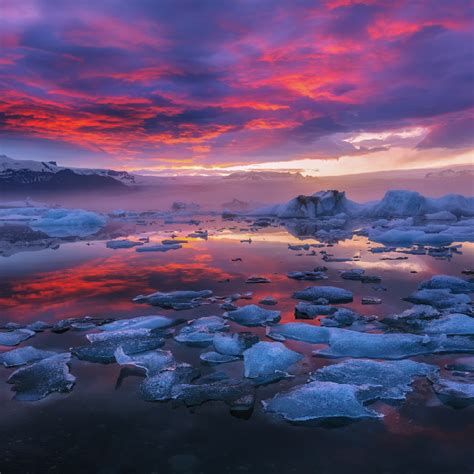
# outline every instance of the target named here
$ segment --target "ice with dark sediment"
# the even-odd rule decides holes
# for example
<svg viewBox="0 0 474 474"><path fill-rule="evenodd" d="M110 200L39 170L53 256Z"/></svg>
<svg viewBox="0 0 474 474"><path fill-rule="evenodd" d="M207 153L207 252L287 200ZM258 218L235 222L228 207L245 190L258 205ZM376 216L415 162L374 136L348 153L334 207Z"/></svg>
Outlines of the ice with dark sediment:
<svg viewBox="0 0 474 474"><path fill-rule="evenodd" d="M465 280L461 278L456 277L447 275L436 275L429 280L423 281L419 286L419 290L428 289L428 290L445 289L449 290L453 293L467 293L474 292L474 282Z"/></svg>
<svg viewBox="0 0 474 474"><path fill-rule="evenodd" d="M7 381L8 383L13 384L13 389L16 393L13 399L24 401L36 401L44 398L51 393L56 392L67 392L71 391L76 379L69 371L68 363L71 357L69 353L55 355L39 361L25 367L21 367L11 374Z"/></svg>
<svg viewBox="0 0 474 474"><path fill-rule="evenodd" d="M134 298L133 301L139 303L146 303L154 306L158 306L167 309L182 310L195 308L203 304L203 299L211 297L214 293L210 290L204 290L200 291L176 291L168 293L156 292L149 295L140 295Z"/></svg>
<svg viewBox="0 0 474 474"><path fill-rule="evenodd" d="M115 350L114 355L117 363L121 365L131 365L144 370L145 374L149 377L154 375L166 368L174 366L176 362L171 352L159 349L145 352L133 355L127 355L124 351L121 346Z"/></svg>
<svg viewBox="0 0 474 474"><path fill-rule="evenodd" d="M213 345L215 350L220 353L225 355L236 356L242 355L244 351L259 341L259 339L257 335L245 332L244 333L226 334L216 333L213 338Z"/></svg>
<svg viewBox="0 0 474 474"><path fill-rule="evenodd" d="M199 405L208 401L221 401L225 402L231 406L235 403L239 404L238 400L247 395L252 395L254 391L254 387L250 382L237 379L227 379L211 383L181 384L174 385L171 390L173 399L180 400L187 406L194 406Z"/></svg>
<svg viewBox="0 0 474 474"><path fill-rule="evenodd" d="M465 305L469 305L471 303L471 299L467 294L459 293L461 294L454 293L449 289L422 289L414 292L404 299L412 303L430 305L438 309L454 308L457 310L461 310Z"/></svg>
<svg viewBox="0 0 474 474"><path fill-rule="evenodd" d="M212 343L216 333L227 330L229 326L223 317L216 316L206 316L192 321L186 326L181 329L174 337L177 342L195 346L204 347Z"/></svg>
<svg viewBox="0 0 474 474"><path fill-rule="evenodd" d="M248 305L241 307L236 310L224 313L224 317L236 322L241 325L246 326L261 326L278 322L280 319L280 311L264 309L256 305Z"/></svg>
<svg viewBox="0 0 474 474"><path fill-rule="evenodd" d="M141 329L136 329L102 333L98 334L89 345L76 347L71 349L72 354L79 359L97 363L112 363L116 361L115 356L115 352L120 346L125 354L131 355L153 350L162 346L165 342L162 336L158 335L143 328Z"/></svg>
<svg viewBox="0 0 474 474"><path fill-rule="evenodd" d="M331 286L311 286L313 287L308 287L303 290L295 292L293 295L293 298L300 299L308 301L313 301L322 298L326 299L330 303L347 303L352 302L353 298L353 294L349 291L342 288L335 287Z"/></svg>
<svg viewBox="0 0 474 474"><path fill-rule="evenodd" d="M0 332L0 345L7 346L13 346L17 345L26 340L32 337L36 334L34 331L28 329L22 328L6 332Z"/></svg>
<svg viewBox="0 0 474 474"><path fill-rule="evenodd" d="M148 377L140 384L139 391L141 397L148 401L164 401L172 399L172 389L174 385L181 384L187 384L191 382L199 376L199 371L188 364L180 364L175 367L166 369L161 371L155 375Z"/></svg>
<svg viewBox="0 0 474 474"><path fill-rule="evenodd" d="M11 367L18 366L44 359L52 356L56 354L55 352L43 350L38 349L31 346L25 346L5 352L0 354L0 364L2 364L6 367Z"/></svg>
<svg viewBox="0 0 474 474"><path fill-rule="evenodd" d="M212 365L213 364L219 364L233 362L241 359L236 356L223 354L215 351L211 351L200 354L200 360L205 363Z"/></svg>
<svg viewBox="0 0 474 474"><path fill-rule="evenodd" d="M283 372L303 358L301 354L285 347L285 345L279 342L259 342L250 348L244 351L244 375L248 378L254 378L262 376L270 375L276 372Z"/></svg>
<svg viewBox="0 0 474 474"><path fill-rule="evenodd" d="M265 412L274 413L289 421L296 422L342 420L355 420L377 418L383 416L366 408L359 399L361 388L351 384L343 384L328 382L316 381L295 387L287 392L277 394L271 399L262 401Z"/></svg>
<svg viewBox="0 0 474 474"><path fill-rule="evenodd" d="M412 384L416 378L429 376L437 373L439 369L435 366L417 362L411 360L377 361L361 359L362 360L347 360L337 364L326 366L311 374L310 380L343 384L350 384L360 386L361 391L357 398L362 401L372 401L377 399L386 400L404 400L413 389Z"/></svg>
<svg viewBox="0 0 474 474"><path fill-rule="evenodd" d="M433 385L433 389L443 403L458 408L463 408L474 403L474 375L470 374L464 377L452 378L443 378L436 375L430 378Z"/></svg>
<svg viewBox="0 0 474 474"><path fill-rule="evenodd" d="M166 316L158 315L149 315L145 316L140 316L129 319L118 320L98 327L101 331L112 331L133 329L137 329L141 328L153 330L156 329L165 329L183 321L181 320L177 320Z"/></svg>

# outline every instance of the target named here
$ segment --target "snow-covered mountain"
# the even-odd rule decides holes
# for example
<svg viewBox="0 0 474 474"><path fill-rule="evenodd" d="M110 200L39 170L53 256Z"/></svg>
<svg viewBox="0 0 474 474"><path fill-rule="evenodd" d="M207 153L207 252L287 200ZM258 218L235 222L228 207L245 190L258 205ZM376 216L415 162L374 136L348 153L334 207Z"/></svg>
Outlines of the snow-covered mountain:
<svg viewBox="0 0 474 474"><path fill-rule="evenodd" d="M5 155L0 155L0 190L5 191L21 191L25 190L32 191L53 191L76 190L106 189L121 188L135 185L135 177L127 172L103 169L72 168L59 166L53 161L43 162L31 160L15 160Z"/></svg>

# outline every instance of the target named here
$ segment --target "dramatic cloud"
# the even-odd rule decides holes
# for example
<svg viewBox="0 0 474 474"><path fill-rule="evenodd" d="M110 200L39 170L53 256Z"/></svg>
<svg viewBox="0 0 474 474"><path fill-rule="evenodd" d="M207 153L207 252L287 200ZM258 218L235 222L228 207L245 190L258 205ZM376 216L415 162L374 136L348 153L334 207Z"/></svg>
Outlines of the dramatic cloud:
<svg viewBox="0 0 474 474"><path fill-rule="evenodd" d="M404 147L411 150L442 148L450 150L472 147L472 125L474 64L472 7L470 1L433 2L426 0L334 0L306 1L278 0L219 2L212 0L193 1L107 0L92 3L73 0L3 0L1 25L2 56L0 60L0 134L5 152L17 158L56 159L62 152L62 163L123 168L172 167L178 163L207 168L310 159L333 159Z"/></svg>

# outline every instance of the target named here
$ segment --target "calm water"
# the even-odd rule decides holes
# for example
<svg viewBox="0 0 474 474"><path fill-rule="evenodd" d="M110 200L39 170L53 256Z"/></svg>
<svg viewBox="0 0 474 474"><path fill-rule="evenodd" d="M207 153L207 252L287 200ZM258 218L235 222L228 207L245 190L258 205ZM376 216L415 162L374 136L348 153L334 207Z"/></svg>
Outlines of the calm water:
<svg viewBox="0 0 474 474"><path fill-rule="evenodd" d="M255 409L248 419L233 417L224 403L214 401L190 410L175 403L149 403L140 399L137 392L141 374L114 364L104 365L72 360L71 371L78 379L70 394L54 394L39 402L32 403L12 401L11 385L4 383L12 370L0 369L0 473L84 472L99 473L343 473L347 472L402 473L473 473L474 407L455 410L442 404L425 381L419 381L405 403L398 405L376 404L386 417L381 420L352 423L338 428L292 425L262 412L260 400L305 381L307 372L336 361L311 357L312 345L289 341L288 347L306 354L305 360L296 369L296 378L258 389ZM474 259L474 244L463 244L462 253L450 261L411 255L408 260L382 261L386 254L370 254L367 249L372 245L364 238L358 237L324 249L338 257L361 255L361 260L344 263L325 263L319 254L314 256L288 249L288 243L303 243L283 228L266 228L256 232L241 230L246 224L209 221L200 224L211 232L208 240L192 239L181 249L164 253L138 253L133 249L107 249L104 241L81 241L62 244L60 248L18 253L0 260L0 320L25 323L40 320L50 322L70 317L101 316L118 318L152 314L165 314L187 319L223 313L218 304L204 305L193 310L176 312L133 303L133 296L158 291L210 289L222 296L237 292L254 291L253 301L238 301L238 305L258 302L264 296L274 296L279 304L271 309L282 310L282 322L294 321L293 292L313 283L288 279L285 273L296 270L310 270L319 265L328 266L328 279L321 284L345 287L355 293L354 302L347 306L363 314L381 316L401 311L411 306L400 299L416 289L418 283L434 274L444 273L458 276ZM212 368L200 365L199 354L210 349L189 348L168 339L164 348L172 351L178 360L192 363L207 373L218 369L241 377L243 370L241 361ZM85 343L84 332L78 331L56 334L46 331L22 344L61 351ZM173 232L182 237L195 227L157 222L146 226L127 224L131 237L149 235L151 242L159 242ZM386 291L376 291L373 286L341 280L338 270L363 267L368 273L380 275ZM428 356L415 359L443 366L455 356ZM360 296L376 296L384 299L381 306L362 306ZM272 283L252 285L244 283L249 275L265 275ZM264 339L265 330L258 327L255 331ZM252 237L252 244L239 241ZM234 325L235 330L248 330Z"/></svg>

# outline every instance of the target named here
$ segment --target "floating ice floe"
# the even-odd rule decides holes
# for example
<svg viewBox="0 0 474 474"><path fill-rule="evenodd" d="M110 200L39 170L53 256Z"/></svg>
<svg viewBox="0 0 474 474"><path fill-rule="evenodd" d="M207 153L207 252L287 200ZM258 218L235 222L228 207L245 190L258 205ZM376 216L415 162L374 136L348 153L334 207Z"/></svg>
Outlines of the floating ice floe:
<svg viewBox="0 0 474 474"><path fill-rule="evenodd" d="M453 276L443 275L435 275L430 280L424 281L418 286L420 290L426 289L430 290L443 289L450 290L451 292L456 294L461 293L467 293L474 292L474 282L469 281L459 278Z"/></svg>
<svg viewBox="0 0 474 474"><path fill-rule="evenodd" d="M28 329L14 329L16 330L5 332L0 332L0 345L7 346L14 346L34 336L36 332Z"/></svg>
<svg viewBox="0 0 474 474"><path fill-rule="evenodd" d="M225 355L236 356L242 355L245 350L257 343L259 339L257 335L245 332L244 333L226 334L216 333L213 338L213 345L215 350L220 353Z"/></svg>
<svg viewBox="0 0 474 474"><path fill-rule="evenodd" d="M183 245L179 244L171 244L167 245L159 244L155 244L157 245L153 245L141 246L136 248L136 252L168 252L166 251L181 249Z"/></svg>
<svg viewBox="0 0 474 474"><path fill-rule="evenodd" d="M175 365L175 360L171 352L158 349L138 354L131 356L126 354L120 345L115 351L114 355L116 362L121 365L131 365L143 369L148 377L155 375L164 369Z"/></svg>
<svg viewBox="0 0 474 474"><path fill-rule="evenodd" d="M344 357L390 359L401 359L417 355L432 354L474 352L474 342L466 337L451 337L441 336L433 337L410 334L394 333L382 334L364 333L342 329L332 328L327 328L330 332L329 347L313 352L314 356L327 357Z"/></svg>
<svg viewBox="0 0 474 474"><path fill-rule="evenodd" d="M228 355L213 351L200 354L200 360L208 364L219 364L233 362L239 360L239 357Z"/></svg>
<svg viewBox="0 0 474 474"><path fill-rule="evenodd" d="M187 364L180 364L175 367L166 369L153 376L147 378L140 384L139 391L141 397L148 401L164 401L172 399L172 387L178 384L187 384L199 376L199 371Z"/></svg>
<svg viewBox="0 0 474 474"><path fill-rule="evenodd" d="M314 271L293 271L295 272L291 272L287 273L287 277L292 279L299 280L304 280L313 281L324 280L328 278L326 274L324 272Z"/></svg>
<svg viewBox="0 0 474 474"><path fill-rule="evenodd" d="M272 282L267 278L262 276L251 276L247 278L246 282L247 284L264 283L268 283Z"/></svg>
<svg viewBox="0 0 474 474"><path fill-rule="evenodd" d="M326 299L330 303L348 303L353 301L353 294L349 291L341 288L329 286L311 286L313 287L308 287L301 291L298 291L293 294L293 298L305 300L309 301L313 301L322 298Z"/></svg>
<svg viewBox="0 0 474 474"><path fill-rule="evenodd" d="M143 242L138 241L134 241L126 239L121 239L119 240L115 240L109 241L106 243L106 247L112 249L126 249L134 247L143 245Z"/></svg>
<svg viewBox="0 0 474 474"><path fill-rule="evenodd" d="M463 314L458 314L454 313L443 316L438 319L422 322L417 329L425 334L434 335L439 335L443 334L448 335L474 335L474 318Z"/></svg>
<svg viewBox="0 0 474 474"><path fill-rule="evenodd" d="M361 300L361 304L364 305L377 305L382 303L382 299L378 297L372 297L366 296L368 297L362 297Z"/></svg>
<svg viewBox="0 0 474 474"><path fill-rule="evenodd" d="M267 336L275 340L282 341L289 339L316 344L321 344L328 343L332 329L319 326L316 326L304 323L287 323L285 324L280 324L270 327Z"/></svg>
<svg viewBox="0 0 474 474"><path fill-rule="evenodd" d="M141 316L128 319L119 320L97 327L103 331L112 331L143 328L152 330L157 329L164 329L180 323L184 320L177 320L166 316L158 315L149 315L147 316Z"/></svg>
<svg viewBox="0 0 474 474"><path fill-rule="evenodd" d="M276 305L278 302L274 297L270 296L266 296L259 301L260 304L271 306Z"/></svg>
<svg viewBox="0 0 474 474"><path fill-rule="evenodd" d="M107 218L94 212L77 209L49 209L38 218L28 224L34 229L44 231L48 236L55 237L62 237L73 236L82 237L96 233L101 228L107 223Z"/></svg>
<svg viewBox="0 0 474 474"><path fill-rule="evenodd" d="M471 374L471 376L459 378L457 380L444 378L437 376L432 377L431 380L433 384L433 389L443 403L458 408L463 408L474 403L474 378Z"/></svg>
<svg viewBox="0 0 474 474"><path fill-rule="evenodd" d="M33 362L47 358L56 354L55 352L37 349L31 346L27 346L15 349L0 354L0 363L7 367L11 367L23 365L28 363Z"/></svg>
<svg viewBox="0 0 474 474"><path fill-rule="evenodd" d="M188 242L188 240L182 239L165 239L160 242L164 245L183 244L189 243Z"/></svg>
<svg viewBox="0 0 474 474"><path fill-rule="evenodd" d="M369 360L347 360L340 363L323 367L312 374L309 379L313 381L332 382L342 384L348 384L360 386L361 390L357 398L362 401L372 401L377 399L386 400L404 400L407 394L412 391L412 384L415 378L432 375L438 372L437 366L406 360L381 362Z"/></svg>
<svg viewBox="0 0 474 474"><path fill-rule="evenodd" d="M186 326L181 329L178 334L174 337L176 341L190 345L204 347L212 343L214 339L215 333L222 331L226 331L229 327L226 321L222 317L216 316L207 316L192 321Z"/></svg>
<svg viewBox="0 0 474 474"><path fill-rule="evenodd" d="M465 294L454 294L448 289L421 289L413 293L408 297L404 298L405 300L415 304L421 304L430 305L438 309L454 308L459 309L459 305L466 305L471 303L471 298Z"/></svg>
<svg viewBox="0 0 474 474"><path fill-rule="evenodd" d="M243 326L261 326L278 322L280 319L280 311L270 310L262 308L256 305L246 305L233 311L224 313L224 317L232 320Z"/></svg>
<svg viewBox="0 0 474 474"><path fill-rule="evenodd" d="M48 323L41 321L36 321L32 323L31 323L26 326L26 328L35 332L41 332L52 327L52 325Z"/></svg>
<svg viewBox="0 0 474 474"><path fill-rule="evenodd" d="M204 290L200 291L177 291L168 293L156 292L149 295L140 295L134 298L133 301L139 303L147 303L154 306L158 306L167 309L183 310L190 309L200 306L205 298L211 297L214 293L210 290Z"/></svg>
<svg viewBox="0 0 474 474"><path fill-rule="evenodd" d="M347 270L340 273L341 278L347 280L351 280L360 281L363 283L380 283L382 279L378 276L374 275L366 275L365 270L361 269L353 269L351 270Z"/></svg>
<svg viewBox="0 0 474 474"><path fill-rule="evenodd" d="M355 420L376 418L383 416L364 407L359 398L361 389L355 385L316 381L304 385L298 386L285 393L279 393L272 399L264 400L262 403L265 411L277 414L289 421L300 422L315 420L319 421L340 420Z"/></svg>
<svg viewBox="0 0 474 474"><path fill-rule="evenodd" d="M93 340L89 345L77 347L71 349L72 354L79 359L99 363L112 363L116 361L115 356L115 352L120 346L125 354L130 355L153 350L162 346L165 342L163 338L159 335L148 332L143 328L141 329L118 331L100 334L101 338Z"/></svg>
<svg viewBox="0 0 474 474"><path fill-rule="evenodd" d="M285 347L281 342L259 342L243 352L244 360L244 376L250 378L255 378L274 374L276 372L284 372L291 366L302 359L302 355Z"/></svg>
<svg viewBox="0 0 474 474"><path fill-rule="evenodd" d="M69 373L68 363L71 357L69 353L55 355L39 361L25 367L18 369L10 375L7 382L13 384L13 389L16 393L13 399L24 401L36 401L44 398L51 393L56 392L70 392L75 382L75 377Z"/></svg>

